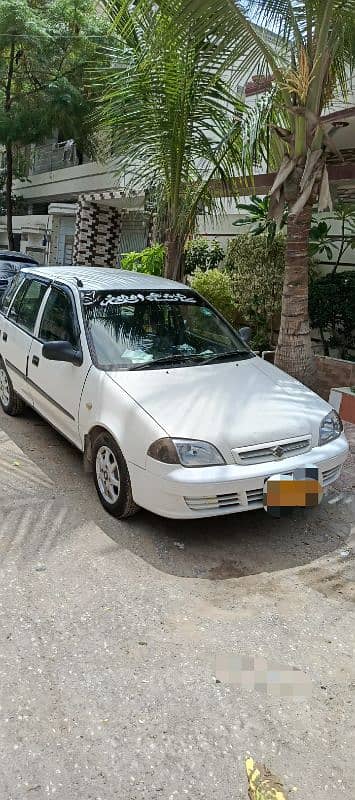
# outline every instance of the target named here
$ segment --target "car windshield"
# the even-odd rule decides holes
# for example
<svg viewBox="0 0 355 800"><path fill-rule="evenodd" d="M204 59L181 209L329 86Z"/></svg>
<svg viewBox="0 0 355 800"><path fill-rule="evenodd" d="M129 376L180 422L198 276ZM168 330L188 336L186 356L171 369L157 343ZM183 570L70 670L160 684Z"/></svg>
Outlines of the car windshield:
<svg viewBox="0 0 355 800"><path fill-rule="evenodd" d="M170 366L191 366L210 362L254 357L252 353L238 335L198 296L191 291L182 289L178 291L96 292L82 292L82 302L87 331L97 365L105 370L149 369Z"/></svg>

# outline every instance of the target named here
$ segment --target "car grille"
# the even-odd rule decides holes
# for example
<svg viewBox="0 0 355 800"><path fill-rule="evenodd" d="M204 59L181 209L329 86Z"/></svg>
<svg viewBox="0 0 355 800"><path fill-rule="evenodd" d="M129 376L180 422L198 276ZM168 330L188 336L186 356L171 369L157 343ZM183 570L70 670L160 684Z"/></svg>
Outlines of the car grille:
<svg viewBox="0 0 355 800"><path fill-rule="evenodd" d="M341 468L339 465L324 471L322 474L322 478L323 486L326 486L333 482L337 479L340 474Z"/></svg>
<svg viewBox="0 0 355 800"><path fill-rule="evenodd" d="M277 442L256 446L252 448L232 449L233 456L236 463L247 465L273 461L280 461L285 458L307 452L311 447L311 436L281 442ZM278 448L280 448L280 455L278 455Z"/></svg>
<svg viewBox="0 0 355 800"><path fill-rule="evenodd" d="M249 490L246 493L247 498L248 506L253 506L263 504L263 488L259 488L255 489Z"/></svg>
<svg viewBox="0 0 355 800"><path fill-rule="evenodd" d="M201 511L216 510L229 507L230 508L236 508L243 506L245 509L245 496L246 494L247 507L252 508L261 507L263 504L263 489L261 488L247 490L242 496L237 493L224 494L205 497L185 497L184 500L190 509L196 511Z"/></svg>
<svg viewBox="0 0 355 800"><path fill-rule="evenodd" d="M191 510L202 511L223 508L230 506L240 506L239 495L235 493L218 495L207 497L184 497L186 503Z"/></svg>

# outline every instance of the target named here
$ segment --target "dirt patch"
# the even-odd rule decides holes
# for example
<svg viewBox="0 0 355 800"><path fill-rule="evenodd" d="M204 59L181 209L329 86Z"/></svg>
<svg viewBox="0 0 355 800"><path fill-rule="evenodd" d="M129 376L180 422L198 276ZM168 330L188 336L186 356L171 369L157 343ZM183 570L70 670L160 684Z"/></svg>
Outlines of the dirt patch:
<svg viewBox="0 0 355 800"><path fill-rule="evenodd" d="M317 568L306 570L302 573L302 580L310 587L329 599L339 599L354 603L355 601L355 558L350 555L342 559L341 563L331 565L329 569L318 565Z"/></svg>
<svg viewBox="0 0 355 800"><path fill-rule="evenodd" d="M249 574L249 570L244 567L237 561L227 559L223 561L218 565L209 569L206 576L211 580L220 580L232 578L238 578L247 576Z"/></svg>

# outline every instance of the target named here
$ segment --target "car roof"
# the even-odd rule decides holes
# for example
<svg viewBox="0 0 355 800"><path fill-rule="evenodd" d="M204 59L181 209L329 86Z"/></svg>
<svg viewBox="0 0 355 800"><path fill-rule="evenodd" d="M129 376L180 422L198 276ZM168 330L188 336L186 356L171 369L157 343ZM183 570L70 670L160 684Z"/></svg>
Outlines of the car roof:
<svg viewBox="0 0 355 800"><path fill-rule="evenodd" d="M142 290L147 289L158 290L183 288L184 289L188 288L184 284L163 278L130 271L111 268L95 267L74 267L47 267L31 269L31 277L37 276L66 284L73 284L78 287L78 280L82 283L81 290L99 291L130 290ZM26 268L22 271L26 272Z"/></svg>
<svg viewBox="0 0 355 800"><path fill-rule="evenodd" d="M7 259L3 257L0 252L0 268L14 268L19 269L29 267L32 269L38 266L30 261L18 260Z"/></svg>
<svg viewBox="0 0 355 800"><path fill-rule="evenodd" d="M38 261L31 256L30 256L25 253L20 251L16 251L0 250L0 260L8 260L8 261L29 263L40 266Z"/></svg>

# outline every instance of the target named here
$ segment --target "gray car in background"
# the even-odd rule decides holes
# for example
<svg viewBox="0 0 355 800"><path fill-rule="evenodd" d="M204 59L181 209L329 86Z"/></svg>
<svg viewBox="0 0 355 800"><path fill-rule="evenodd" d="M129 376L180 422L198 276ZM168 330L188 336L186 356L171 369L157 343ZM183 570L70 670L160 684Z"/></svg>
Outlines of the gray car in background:
<svg viewBox="0 0 355 800"><path fill-rule="evenodd" d="M40 264L33 258L24 253L18 252L4 251L0 250L0 304L3 295L12 281L15 275L24 267L36 267Z"/></svg>

